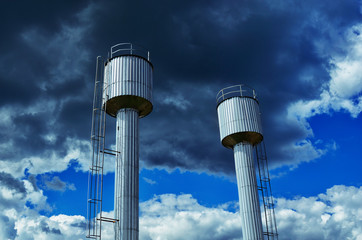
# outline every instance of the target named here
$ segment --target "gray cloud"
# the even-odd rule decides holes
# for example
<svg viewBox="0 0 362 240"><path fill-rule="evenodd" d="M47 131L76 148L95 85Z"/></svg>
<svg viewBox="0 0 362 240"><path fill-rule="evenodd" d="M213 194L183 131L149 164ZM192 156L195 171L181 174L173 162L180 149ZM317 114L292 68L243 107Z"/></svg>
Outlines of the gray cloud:
<svg viewBox="0 0 362 240"><path fill-rule="evenodd" d="M10 239L15 239L16 235L15 225L13 221L9 219L9 217L2 215L0 217L0 224L2 228L2 233L0 233L0 236L5 239L7 238Z"/></svg>
<svg viewBox="0 0 362 240"><path fill-rule="evenodd" d="M276 216L280 235L279 239L359 239L362 235L362 230L359 218L362 214L357 210L361 204L358 200L362 192L361 188L350 187L341 185L337 185L327 189L326 193L320 194L314 197L302 197L294 199L286 199L282 198L277 200Z"/></svg>
<svg viewBox="0 0 362 240"><path fill-rule="evenodd" d="M51 190L64 191L66 187L66 183L60 180L60 178L56 176L54 176L50 181L46 180L45 179L45 184L47 188Z"/></svg>
<svg viewBox="0 0 362 240"><path fill-rule="evenodd" d="M63 181L57 176L49 177L51 176L45 175L41 177L44 184L44 187L49 190L60 191L64 192L65 191L68 189L72 191L76 190L74 184L70 184Z"/></svg>
<svg viewBox="0 0 362 240"><path fill-rule="evenodd" d="M29 175L28 179L29 181L32 185L35 191L38 191L39 189L37 185L37 180L35 175Z"/></svg>
<svg viewBox="0 0 362 240"><path fill-rule="evenodd" d="M61 231L58 229L48 227L50 226L44 221L40 223L40 225L41 231L47 234L52 234L61 235Z"/></svg>

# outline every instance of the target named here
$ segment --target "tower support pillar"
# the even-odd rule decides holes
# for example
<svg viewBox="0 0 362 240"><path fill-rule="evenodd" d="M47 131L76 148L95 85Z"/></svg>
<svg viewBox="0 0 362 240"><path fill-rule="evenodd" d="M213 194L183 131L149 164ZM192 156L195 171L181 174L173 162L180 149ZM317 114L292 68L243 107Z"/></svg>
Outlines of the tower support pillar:
<svg viewBox="0 0 362 240"><path fill-rule="evenodd" d="M263 230L262 225L257 183L253 155L253 147L251 144L242 142L234 145L234 152L235 166L238 188L240 210L242 221L243 240L263 240Z"/></svg>
<svg viewBox="0 0 362 240"><path fill-rule="evenodd" d="M116 138L116 142L117 156L115 170L115 198L114 203L115 219L119 220L115 225L115 240L139 240L139 132L138 128L139 124L139 114L138 110L130 108L124 108L117 111Z"/></svg>

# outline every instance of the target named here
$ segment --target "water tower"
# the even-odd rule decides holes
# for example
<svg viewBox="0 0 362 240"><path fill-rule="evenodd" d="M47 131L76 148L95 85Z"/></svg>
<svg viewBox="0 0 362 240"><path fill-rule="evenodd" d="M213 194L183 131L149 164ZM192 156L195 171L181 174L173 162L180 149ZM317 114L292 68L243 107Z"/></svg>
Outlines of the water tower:
<svg viewBox="0 0 362 240"><path fill-rule="evenodd" d="M126 42L112 46L109 57L105 62L97 57L97 65L93 113L92 136L93 157L89 180L88 207L88 238L101 239L102 222L114 222L115 240L138 240L139 234L139 119L148 115L153 110L152 99L153 73L153 66L150 61L149 52L138 46ZM114 218L106 217L102 215L103 169L106 154L115 156L114 210ZM116 119L116 149L112 150L105 147L106 114Z"/></svg>
<svg viewBox="0 0 362 240"><path fill-rule="evenodd" d="M266 157L262 142L263 138L259 105L255 91L246 85L238 85L221 89L217 95L217 108L220 136L222 145L234 151L234 156L239 198L240 211L242 222L243 240L249 240L274 239L278 238L275 221L274 206L271 192L269 175L267 166ZM261 210L260 206L259 195L261 195L264 207L265 231L263 229ZM259 172L259 184L257 180L255 164L257 163Z"/></svg>

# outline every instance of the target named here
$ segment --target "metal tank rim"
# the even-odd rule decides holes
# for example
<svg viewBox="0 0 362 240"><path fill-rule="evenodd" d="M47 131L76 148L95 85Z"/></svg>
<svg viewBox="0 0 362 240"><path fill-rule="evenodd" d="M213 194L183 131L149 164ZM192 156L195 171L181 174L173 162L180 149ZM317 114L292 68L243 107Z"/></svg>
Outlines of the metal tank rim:
<svg viewBox="0 0 362 240"><path fill-rule="evenodd" d="M145 60L146 61L151 65L152 69L154 69L154 67L150 60L150 52L144 47L140 45L131 43L119 43L112 46L110 52L108 52L108 58L104 65L106 66L110 61L118 57L125 56L131 56L138 57ZM123 48L117 48L121 46L127 46ZM115 48L117 49L113 50Z"/></svg>
<svg viewBox="0 0 362 240"><path fill-rule="evenodd" d="M259 104L259 103L255 89L245 84L237 84L239 85L234 85L221 89L216 95L216 102L217 104L216 109L223 102L228 99L235 97L245 97L253 99Z"/></svg>

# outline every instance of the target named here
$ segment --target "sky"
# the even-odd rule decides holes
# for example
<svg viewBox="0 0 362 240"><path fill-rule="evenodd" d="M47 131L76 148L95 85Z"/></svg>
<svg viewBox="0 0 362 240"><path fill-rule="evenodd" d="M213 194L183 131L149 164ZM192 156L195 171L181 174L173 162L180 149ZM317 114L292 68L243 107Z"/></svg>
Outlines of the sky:
<svg viewBox="0 0 362 240"><path fill-rule="evenodd" d="M334 1L250 0L116 1L6 1L0 10L0 239L85 239L88 170L90 163L90 134L95 68L98 54L106 58L111 46L121 42L132 42L147 48L154 66L153 113L140 120L140 240L214 239L219 240L242 239L241 220L238 211L238 198L232 150L223 147L220 142L216 110L216 94L222 88L238 84L247 84L256 90L259 100L273 193L276 204L275 212L280 240L362 239L362 152L360 137L362 133L362 2L355 0ZM104 185L104 212L112 218L114 165L113 159L106 159ZM115 120L107 118L107 147L115 148ZM112 239L112 224L104 223L103 239Z"/></svg>

